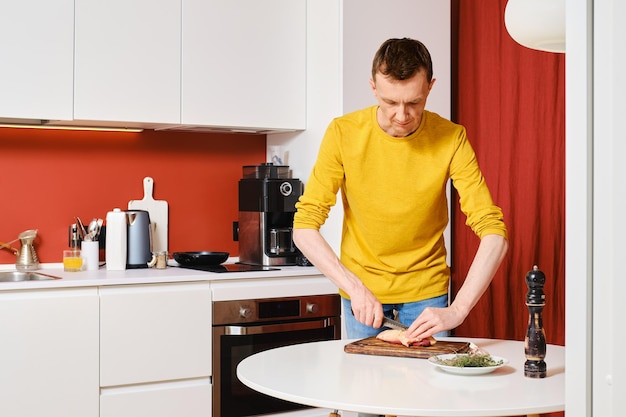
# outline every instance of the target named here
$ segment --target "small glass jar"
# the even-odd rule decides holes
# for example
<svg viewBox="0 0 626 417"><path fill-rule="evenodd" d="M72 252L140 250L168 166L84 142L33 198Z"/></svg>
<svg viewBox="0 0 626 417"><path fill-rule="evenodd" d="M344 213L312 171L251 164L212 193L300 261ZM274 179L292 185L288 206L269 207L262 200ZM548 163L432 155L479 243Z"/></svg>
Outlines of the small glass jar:
<svg viewBox="0 0 626 417"><path fill-rule="evenodd" d="M163 269L167 268L168 255L168 251L161 251L157 252L153 252L153 256L151 262L147 264L149 267L153 267L157 269Z"/></svg>
<svg viewBox="0 0 626 417"><path fill-rule="evenodd" d="M83 266L83 260L81 256L81 249L69 249L63 251L63 261L64 271L69 272L74 272L81 271Z"/></svg>

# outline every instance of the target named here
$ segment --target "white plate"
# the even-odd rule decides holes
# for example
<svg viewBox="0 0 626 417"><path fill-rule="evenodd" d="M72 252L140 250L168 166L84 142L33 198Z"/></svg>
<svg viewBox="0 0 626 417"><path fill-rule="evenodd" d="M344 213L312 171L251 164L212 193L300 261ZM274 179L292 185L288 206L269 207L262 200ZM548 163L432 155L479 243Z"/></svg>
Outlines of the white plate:
<svg viewBox="0 0 626 417"><path fill-rule="evenodd" d="M442 354L444 355L439 355L428 358L428 362L441 369L447 372L460 375L480 375L489 373L499 368L508 364L508 360L504 358L492 355L492 359L495 361L502 361L502 364L494 366L480 367L459 367L446 365L438 362L437 358L441 360L445 360L453 358L460 354Z"/></svg>

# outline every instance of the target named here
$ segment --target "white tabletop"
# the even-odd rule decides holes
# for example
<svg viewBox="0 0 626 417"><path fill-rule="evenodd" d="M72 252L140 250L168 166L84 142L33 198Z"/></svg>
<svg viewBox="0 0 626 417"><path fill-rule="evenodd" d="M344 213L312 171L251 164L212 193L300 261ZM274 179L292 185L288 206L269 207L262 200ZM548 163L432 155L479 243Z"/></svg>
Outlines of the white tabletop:
<svg viewBox="0 0 626 417"><path fill-rule="evenodd" d="M487 339L441 338L445 340L471 341L493 355L509 359L509 364L485 375L458 375L450 374L434 366L425 359L405 358L347 353L342 348L352 340L340 340L308 343L272 349L249 356L240 363L236 374L242 382L251 388L268 395L290 401L316 407L377 414L389 414L401 416L514 416L544 413L564 410L565 398L565 350L563 346L547 345L547 378L537 379L524 377L524 342Z"/></svg>

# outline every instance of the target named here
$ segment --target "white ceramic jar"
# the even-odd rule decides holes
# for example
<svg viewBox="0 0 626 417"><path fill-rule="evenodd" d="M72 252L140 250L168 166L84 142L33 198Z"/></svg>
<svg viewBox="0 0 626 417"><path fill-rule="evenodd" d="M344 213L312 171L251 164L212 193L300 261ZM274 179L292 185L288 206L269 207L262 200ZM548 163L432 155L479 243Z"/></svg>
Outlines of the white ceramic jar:
<svg viewBox="0 0 626 417"><path fill-rule="evenodd" d="M127 258L127 225L125 212L118 208L114 208L113 211L108 212L106 218L106 239L105 244L106 266L106 270L125 270Z"/></svg>

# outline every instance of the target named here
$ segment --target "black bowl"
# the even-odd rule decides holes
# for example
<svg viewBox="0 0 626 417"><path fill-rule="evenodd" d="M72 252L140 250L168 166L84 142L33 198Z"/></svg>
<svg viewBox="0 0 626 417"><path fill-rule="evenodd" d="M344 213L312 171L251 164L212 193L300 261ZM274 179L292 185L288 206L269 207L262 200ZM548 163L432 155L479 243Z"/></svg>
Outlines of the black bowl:
<svg viewBox="0 0 626 417"><path fill-rule="evenodd" d="M179 264L187 266L196 266L217 265L221 264L227 260L229 256L229 252L216 252L201 251L197 252L174 252L173 257Z"/></svg>

